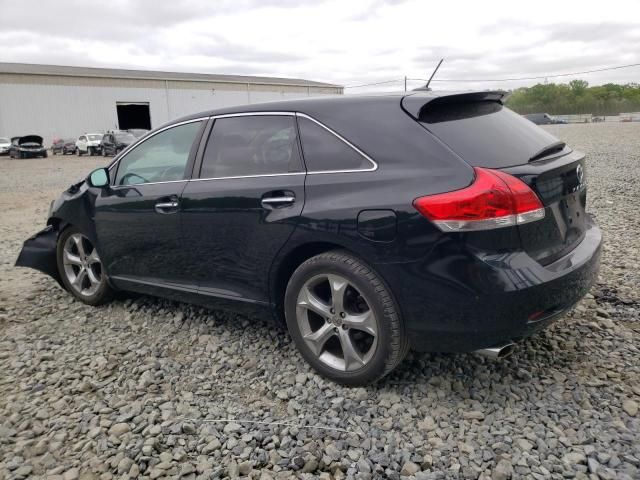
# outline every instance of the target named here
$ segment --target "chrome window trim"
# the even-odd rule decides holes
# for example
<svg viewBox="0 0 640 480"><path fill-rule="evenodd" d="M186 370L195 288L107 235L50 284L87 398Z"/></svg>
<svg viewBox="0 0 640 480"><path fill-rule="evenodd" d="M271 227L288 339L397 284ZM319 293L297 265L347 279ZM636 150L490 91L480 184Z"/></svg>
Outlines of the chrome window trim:
<svg viewBox="0 0 640 480"><path fill-rule="evenodd" d="M257 112L245 112L215 115L208 118L215 120L219 118L228 118L250 116L295 116L296 114L295 112L283 111L259 111Z"/></svg>
<svg viewBox="0 0 640 480"><path fill-rule="evenodd" d="M323 174L346 173L365 172L377 171L379 165L374 160L361 150L339 134L319 121L308 115L303 113L296 113L297 117L305 118L315 123L326 130L354 150L372 164L372 167L363 169L352 169L330 170L326 170L306 171L310 175ZM304 144L303 149L304 151Z"/></svg>
<svg viewBox="0 0 640 480"><path fill-rule="evenodd" d="M129 188L133 188L148 185L168 184L173 183L186 183L190 180L186 179L182 179L180 180L164 181L154 182L150 182L134 184L118 185L112 185L110 189L115 190Z"/></svg>
<svg viewBox="0 0 640 480"><path fill-rule="evenodd" d="M306 175L306 172L289 172L287 173L265 174L260 174L240 176L215 177L201 178L194 178L187 181L191 182L204 181L223 180L238 179L251 178L270 177L289 176Z"/></svg>
<svg viewBox="0 0 640 480"><path fill-rule="evenodd" d="M201 117L169 125L147 135L139 142L135 143L123 151L120 155L107 169L111 170L129 153L149 139L162 132L175 127L190 123L227 118L254 116L291 116L305 118L315 123L333 135L363 157L373 165L369 168L359 169L325 170L320 170L301 172L290 172L271 174L260 174L240 176L216 177L183 179L179 180L158 182L152 182L120 186L112 185L113 188L130 187L134 186L183 182L211 181L233 179L287 176L347 173L370 172L378 170L378 163L361 150L339 134L316 119L304 113L287 111L256 111L254 112L246 112L223 114Z"/></svg>

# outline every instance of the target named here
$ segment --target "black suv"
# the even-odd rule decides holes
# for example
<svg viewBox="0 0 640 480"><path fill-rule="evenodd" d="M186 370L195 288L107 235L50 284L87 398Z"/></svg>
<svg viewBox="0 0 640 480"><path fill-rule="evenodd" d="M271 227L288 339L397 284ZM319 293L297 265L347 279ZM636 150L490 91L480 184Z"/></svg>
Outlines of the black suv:
<svg viewBox="0 0 640 480"><path fill-rule="evenodd" d="M360 385L375 381L396 367L410 348L423 351L458 352L481 350L488 355L502 355L515 342L546 326L585 295L597 276L602 234L586 212L585 156L503 106L500 91L442 95L426 92L400 95L320 98L235 107L187 117L157 129L119 155L108 168L95 170L86 180L72 186L52 205L47 228L26 242L17 263L47 272L79 299L92 305L108 301L115 290L128 290L253 313L267 309L285 318L291 335L303 357L320 373L343 384Z"/></svg>
<svg viewBox="0 0 640 480"><path fill-rule="evenodd" d="M76 152L75 139L57 139L52 143L51 147L51 151L54 156L58 153L63 155L70 154L75 154Z"/></svg>
<svg viewBox="0 0 640 480"><path fill-rule="evenodd" d="M103 137L101 143L101 151L104 156L108 156L116 155L121 151L136 141L137 139L132 133L126 132L108 132Z"/></svg>

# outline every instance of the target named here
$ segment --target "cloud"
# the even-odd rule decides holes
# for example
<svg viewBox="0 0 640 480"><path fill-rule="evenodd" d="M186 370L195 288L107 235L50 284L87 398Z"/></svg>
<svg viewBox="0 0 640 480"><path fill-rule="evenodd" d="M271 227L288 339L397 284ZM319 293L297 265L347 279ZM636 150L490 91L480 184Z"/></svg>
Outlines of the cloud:
<svg viewBox="0 0 640 480"><path fill-rule="evenodd" d="M76 0L58 0L54 2L25 0L3 4L3 18L8 19L0 32L0 61L185 71L208 73L251 74L303 78L348 85L378 82L393 79L397 82L370 89L398 89L404 86L404 78L427 78L441 57L446 59L435 80L486 79L544 75L640 62L640 25L629 20L640 16L640 6L632 0L610 0L606 9L576 8L567 2L541 0L523 17L505 0L467 3L463 6L455 2L426 2L419 0L228 0L192 0L168 2L153 0L115 0L99 4ZM536 83L531 81L461 83L440 81L436 84L444 89L514 87ZM615 81L638 81L640 68L583 76L592 83ZM409 80L409 86L418 86L420 81Z"/></svg>

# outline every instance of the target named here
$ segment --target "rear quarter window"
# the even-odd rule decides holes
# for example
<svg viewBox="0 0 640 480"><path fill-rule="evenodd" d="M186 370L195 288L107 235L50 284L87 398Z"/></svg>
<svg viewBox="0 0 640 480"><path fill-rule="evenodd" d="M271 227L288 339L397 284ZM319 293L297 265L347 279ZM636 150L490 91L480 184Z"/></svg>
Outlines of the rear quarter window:
<svg viewBox="0 0 640 480"><path fill-rule="evenodd" d="M347 143L319 124L305 117L299 117L298 121L305 164L309 172L365 170L375 168L374 164Z"/></svg>
<svg viewBox="0 0 640 480"><path fill-rule="evenodd" d="M450 103L433 101L425 106L420 113L419 122L426 128L444 142L456 153L472 166L495 168L502 168L524 164L546 147L559 140L541 128L496 101L487 101Z"/></svg>

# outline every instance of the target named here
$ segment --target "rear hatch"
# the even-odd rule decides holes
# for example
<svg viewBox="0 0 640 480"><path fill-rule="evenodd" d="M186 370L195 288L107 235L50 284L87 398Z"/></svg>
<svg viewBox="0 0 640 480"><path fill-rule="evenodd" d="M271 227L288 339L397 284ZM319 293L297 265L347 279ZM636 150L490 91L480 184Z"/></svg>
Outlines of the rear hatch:
<svg viewBox="0 0 640 480"><path fill-rule="evenodd" d="M549 264L575 248L583 238L587 227L585 211L586 199L586 178L584 154L573 151L554 136L502 105L502 92L483 92L481 93L458 94L420 99L420 95L403 98L403 108L423 126L472 166L501 170L522 180L538 195L545 208L545 219L517 226L522 245L529 255L543 265Z"/></svg>

